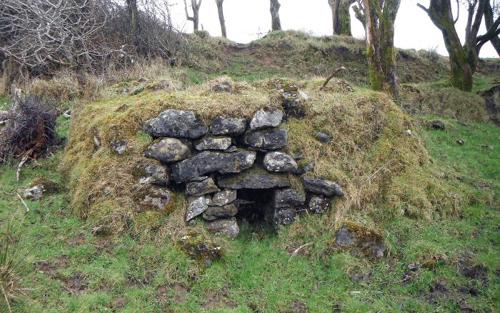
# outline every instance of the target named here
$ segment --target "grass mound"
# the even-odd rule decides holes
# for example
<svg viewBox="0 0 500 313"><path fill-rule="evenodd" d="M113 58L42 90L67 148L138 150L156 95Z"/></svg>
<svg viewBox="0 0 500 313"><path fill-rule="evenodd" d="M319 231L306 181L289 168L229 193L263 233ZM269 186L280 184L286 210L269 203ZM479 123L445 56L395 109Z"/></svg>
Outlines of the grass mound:
<svg viewBox="0 0 500 313"><path fill-rule="evenodd" d="M291 119L284 125L289 131L289 152L301 152L307 161L315 163L314 175L338 181L345 187L347 197L337 201L331 215L320 220L323 226L316 231L340 226L344 219L353 219L374 228L378 220L397 215L407 215L430 218L455 212L462 199L454 194L446 182L432 174L427 153L418 134L418 128L406 114L385 95L361 89L348 93L337 93L319 90L322 82L314 80L297 84L310 98L307 103L307 116L303 119ZM193 110L203 119L208 120L218 115L241 116L249 117L260 108L279 105L275 85L281 85L274 81L266 81L253 84L235 83L233 94L211 92L211 82L184 90L172 91L146 91L134 96L116 96L109 99L85 104L75 111L70 138L63 158L62 169L68 175L72 198L71 206L79 216L90 219L95 223L111 226L113 233L128 228L141 232L166 226L171 234L183 226L182 217L185 201L180 195L176 195L176 204L170 212L147 211L139 213L133 195L138 192L134 188L138 178L134 176L138 164L143 161L143 151L152 141L141 129L143 122L168 108ZM111 150L112 142L126 140L129 148L125 155L117 155ZM325 146L314 138L317 131L328 132L335 140ZM403 188L404 184L411 182L411 188Z"/></svg>
<svg viewBox="0 0 500 313"><path fill-rule="evenodd" d="M402 90L402 100L403 108L408 112L412 114L434 115L438 115L443 117L452 118L465 122L485 122L489 120L489 116L485 106L485 100L480 96L473 93L462 91L452 87L442 86L438 83L428 83L424 84L415 84L403 85Z"/></svg>

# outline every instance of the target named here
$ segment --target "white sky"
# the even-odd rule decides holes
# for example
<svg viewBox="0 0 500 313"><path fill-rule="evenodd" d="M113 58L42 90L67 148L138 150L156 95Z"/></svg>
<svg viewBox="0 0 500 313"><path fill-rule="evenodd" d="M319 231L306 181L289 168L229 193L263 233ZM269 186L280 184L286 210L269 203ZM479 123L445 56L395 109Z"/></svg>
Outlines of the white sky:
<svg viewBox="0 0 500 313"><path fill-rule="evenodd" d="M435 49L439 54L447 55L441 33L433 24L425 12L416 6L417 2L427 5L430 0L401 0L401 4L396 21L395 45L400 48L411 49ZM246 43L263 36L271 29L271 19L269 11L269 0L224 0L224 11L229 39L237 42ZM332 31L332 20L328 0L280 0L281 5L280 16L283 30L298 30L305 31L314 35L330 35ZM220 29L215 0L203 0L200 12L200 27L207 31L213 36L220 36ZM185 19L183 0L173 0L177 1L172 8L172 16L174 24L180 29L186 32L192 32L192 23ZM358 38L364 38L364 32L361 24L353 16L352 31L354 36ZM456 26L463 39L466 20L466 10L464 6L461 10L460 19ZM499 57L489 42L481 51L481 57ZM484 33L484 24L480 32Z"/></svg>

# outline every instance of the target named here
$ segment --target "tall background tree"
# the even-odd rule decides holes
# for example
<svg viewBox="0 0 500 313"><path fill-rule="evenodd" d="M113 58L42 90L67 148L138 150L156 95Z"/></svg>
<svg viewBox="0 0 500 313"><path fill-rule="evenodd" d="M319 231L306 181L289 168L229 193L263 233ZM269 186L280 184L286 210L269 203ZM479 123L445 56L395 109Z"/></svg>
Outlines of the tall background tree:
<svg viewBox="0 0 500 313"><path fill-rule="evenodd" d="M270 0L270 9L272 21L272 31L279 31L282 29L281 26L280 18L279 13L280 6L281 6L278 0Z"/></svg>
<svg viewBox="0 0 500 313"><path fill-rule="evenodd" d="M139 18L140 20L139 12L137 4L137 0L126 0L130 24L130 28L131 34L135 48L137 52L137 53L142 54L143 52L140 35L141 33L140 27L140 23Z"/></svg>
<svg viewBox="0 0 500 313"><path fill-rule="evenodd" d="M363 2L363 0L355 0L354 3L356 3L352 6L356 19L358 19L358 21L360 21L363 26L365 33L365 38L366 36L366 25L365 10Z"/></svg>
<svg viewBox="0 0 500 313"><path fill-rule="evenodd" d="M338 35L344 35L351 36L351 25L350 10L351 5L357 0L328 0L332 13L333 30L333 34Z"/></svg>
<svg viewBox="0 0 500 313"><path fill-rule="evenodd" d="M479 59L479 53L484 44L498 38L500 31L500 18L496 11L496 20L493 20L495 13L492 4L490 0L468 0L465 2L468 12L465 33L465 42L463 45L457 32L455 25L458 20L458 13L455 19L453 15L451 0L431 0L428 8L420 4L417 5L424 10L429 16L432 21L441 31L444 39L445 45L449 55L451 75L450 79L453 86L464 91L471 91L473 84L473 74L475 73ZM486 23L488 27L487 31L482 35L478 35L484 15L488 15ZM457 0L457 6L461 5Z"/></svg>
<svg viewBox="0 0 500 313"><path fill-rule="evenodd" d="M395 63L394 32L394 24L401 0L364 0L363 3L365 11L367 38L367 53L369 68L369 77L372 89L377 90L390 92L395 99L399 99L399 94Z"/></svg>
<svg viewBox="0 0 500 313"><path fill-rule="evenodd" d="M221 33L224 38L227 38L227 34L225 22L223 7L223 4L224 0L215 0L217 5L219 20L221 29Z"/></svg>
<svg viewBox="0 0 500 313"><path fill-rule="evenodd" d="M190 0L191 5L192 15L189 15L187 1L185 0L184 1L185 12L187 20L192 21L193 25L193 29L196 33L199 29L199 12L202 2L202 0Z"/></svg>

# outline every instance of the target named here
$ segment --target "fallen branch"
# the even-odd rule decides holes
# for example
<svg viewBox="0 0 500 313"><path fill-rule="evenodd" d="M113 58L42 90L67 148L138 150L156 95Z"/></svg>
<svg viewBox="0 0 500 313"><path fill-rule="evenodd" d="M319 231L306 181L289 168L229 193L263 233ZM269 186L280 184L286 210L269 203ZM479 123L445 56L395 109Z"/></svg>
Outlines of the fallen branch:
<svg viewBox="0 0 500 313"><path fill-rule="evenodd" d="M339 73L342 71L348 70L343 66L340 67L334 70L334 72L328 77L319 90L321 90L320 91L325 89L327 85L330 81L333 78Z"/></svg>
<svg viewBox="0 0 500 313"><path fill-rule="evenodd" d="M300 251L306 247L312 245L313 243L314 242L310 242L308 243L307 243L298 247L298 248L293 251L290 257L289 261L293 258L291 257L297 256Z"/></svg>
<svg viewBox="0 0 500 313"><path fill-rule="evenodd" d="M17 193L17 197L19 198L26 210L26 212L29 212L30 210L28 206L24 200L19 193Z"/></svg>
<svg viewBox="0 0 500 313"><path fill-rule="evenodd" d="M18 181L20 180L20 176L21 170L24 164L29 160L31 153L31 151L28 151L21 160L17 168L16 173L16 181Z"/></svg>

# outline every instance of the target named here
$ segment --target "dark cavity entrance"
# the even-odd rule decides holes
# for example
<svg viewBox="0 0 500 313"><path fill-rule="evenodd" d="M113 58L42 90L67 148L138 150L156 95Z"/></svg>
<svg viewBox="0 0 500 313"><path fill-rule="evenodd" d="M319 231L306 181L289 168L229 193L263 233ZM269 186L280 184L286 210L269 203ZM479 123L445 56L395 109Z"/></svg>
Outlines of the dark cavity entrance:
<svg viewBox="0 0 500 313"><path fill-rule="evenodd" d="M262 189L258 190L254 189L242 189L237 191L238 213L237 217L240 222L247 223L258 228L261 228L257 226L265 226L269 225L272 217L272 209L273 189Z"/></svg>

